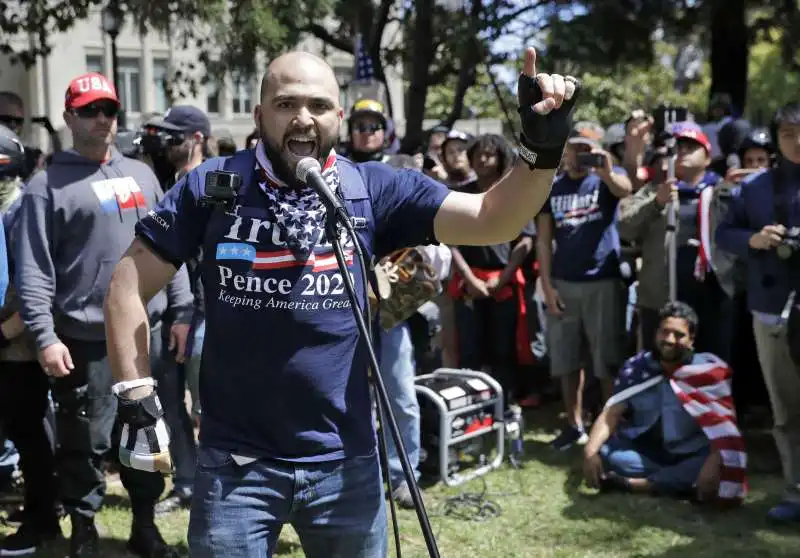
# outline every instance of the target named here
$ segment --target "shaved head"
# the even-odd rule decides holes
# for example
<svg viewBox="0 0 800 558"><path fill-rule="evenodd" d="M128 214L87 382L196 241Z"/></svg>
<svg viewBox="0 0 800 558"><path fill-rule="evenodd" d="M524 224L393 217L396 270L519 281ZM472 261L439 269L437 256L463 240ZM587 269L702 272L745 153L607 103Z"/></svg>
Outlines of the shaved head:
<svg viewBox="0 0 800 558"><path fill-rule="evenodd" d="M254 115L265 152L281 179L291 183L298 162L307 157L314 157L323 164L331 150L337 143L344 114L339 101L340 92L338 82L332 69L322 58L306 52L294 51L282 55L271 62L261 82L261 98Z"/></svg>
<svg viewBox="0 0 800 558"><path fill-rule="evenodd" d="M302 81L305 76L312 76L326 83L334 93L335 98L339 99L339 84L333 70L325 60L313 54L302 51L292 51L282 55L272 61L262 79L260 91L262 102L267 94L278 84Z"/></svg>

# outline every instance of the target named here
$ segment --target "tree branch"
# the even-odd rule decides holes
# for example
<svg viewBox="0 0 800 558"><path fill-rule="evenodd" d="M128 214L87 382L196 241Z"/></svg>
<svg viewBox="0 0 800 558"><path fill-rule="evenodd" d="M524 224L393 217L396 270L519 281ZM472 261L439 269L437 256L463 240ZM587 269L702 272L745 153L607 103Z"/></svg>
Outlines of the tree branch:
<svg viewBox="0 0 800 558"><path fill-rule="evenodd" d="M333 47L352 54L354 53L354 46L351 41L336 36L331 33L320 24L311 23L302 30L305 31Z"/></svg>

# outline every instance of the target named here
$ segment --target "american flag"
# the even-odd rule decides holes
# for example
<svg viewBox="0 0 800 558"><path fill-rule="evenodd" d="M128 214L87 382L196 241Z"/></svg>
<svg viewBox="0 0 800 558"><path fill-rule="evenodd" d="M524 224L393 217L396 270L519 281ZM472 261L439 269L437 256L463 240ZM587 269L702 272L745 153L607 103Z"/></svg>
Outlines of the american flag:
<svg viewBox="0 0 800 558"><path fill-rule="evenodd" d="M259 186L266 196L271 216L293 256L304 262L313 254L315 246L322 236L326 214L325 208L318 194L312 189L308 187L301 189L290 188L275 177L271 164L264 150L263 144L259 142L256 151L257 169L261 175ZM336 193L340 184L335 151L331 150L322 169L322 175L332 192Z"/></svg>
<svg viewBox="0 0 800 558"><path fill-rule="evenodd" d="M251 262L253 270L280 269L294 267L302 267L311 266L313 272L318 272L338 269L338 264L331 246L317 246L306 259L299 257L290 250L258 251L252 245L244 243L222 243L217 246L216 260L241 260ZM353 250L345 250L344 254L346 263L348 267L352 266L353 260Z"/></svg>
<svg viewBox="0 0 800 558"><path fill-rule="evenodd" d="M736 415L731 388L732 371L724 361L709 353L697 353L691 364L682 366L668 378L652 367L652 360L648 353L640 353L628 361L614 383L612 395L606 404L606 408L618 404L663 381L667 380L687 413L695 419L708 438L713 448L720 452L722 463L718 497L720 502L740 503L747 495L747 480L746 476L747 458L743 439L737 425Z"/></svg>
<svg viewBox="0 0 800 558"><path fill-rule="evenodd" d="M356 35L355 44L355 69L354 73L355 77L354 81L357 83L369 83L375 80L375 76L374 69L372 60L364 45L362 36L360 33Z"/></svg>

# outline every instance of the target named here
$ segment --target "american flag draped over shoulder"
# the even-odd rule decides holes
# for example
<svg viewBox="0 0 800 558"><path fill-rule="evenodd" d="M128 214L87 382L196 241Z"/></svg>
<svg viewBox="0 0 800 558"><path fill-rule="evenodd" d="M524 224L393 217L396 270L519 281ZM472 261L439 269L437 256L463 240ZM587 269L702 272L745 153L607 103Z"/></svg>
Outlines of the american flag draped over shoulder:
<svg viewBox="0 0 800 558"><path fill-rule="evenodd" d="M681 402L685 411L694 418L709 440L712 447L719 451L722 462L718 498L721 503L740 504L747 494L747 480L746 476L747 458L743 439L738 428L731 388L732 371L724 361L710 353L697 353L691 364L682 366L668 380L674 392ZM643 353L628 361L614 384L614 392L606 404L606 408L622 402L666 379L661 372L646 364L649 359Z"/></svg>
<svg viewBox="0 0 800 558"><path fill-rule="evenodd" d="M325 227L326 209L316 192L308 186L298 189L292 188L277 178L260 139L256 147L256 169L259 174L259 186L268 199L268 209L274 222L278 226L289 249L297 260L306 261L312 253ZM322 175L335 195L339 186L339 173L337 168L335 151L331 150L322 169Z"/></svg>

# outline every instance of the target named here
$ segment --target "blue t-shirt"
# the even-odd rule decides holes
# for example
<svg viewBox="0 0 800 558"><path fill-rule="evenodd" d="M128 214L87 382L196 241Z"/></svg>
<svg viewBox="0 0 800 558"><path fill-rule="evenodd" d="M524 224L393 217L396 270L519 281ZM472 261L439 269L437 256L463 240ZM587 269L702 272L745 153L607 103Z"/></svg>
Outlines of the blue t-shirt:
<svg viewBox="0 0 800 558"><path fill-rule="evenodd" d="M235 454L300 462L325 461L373 454L375 446L368 381L368 354L359 334L342 277L336 265L329 242L321 238L314 252L314 261L285 266L287 252L280 229L269 219L265 194L255 181L239 196L237 211L211 210L198 205L206 170L219 168L219 160L209 161L180 180L166 195L162 202L137 225L137 233L167 260L177 263L193 258L202 244L204 251L201 272L205 293L206 327L200 374L200 391L203 408L202 443ZM444 186L413 170L394 170L382 163L355 164L340 157L338 163L342 184L362 178L374 215L374 234L365 240L367 262L399 248L436 243L433 230L434 217L449 191ZM350 269L363 309L363 277L356 257Z"/></svg>
<svg viewBox="0 0 800 558"><path fill-rule="evenodd" d="M555 248L552 262L551 277L563 280L581 282L620 277L620 243L616 222L618 199L593 171L584 177L574 180L565 173L557 177L553 184L550 196L542 211L553 216ZM615 167L614 173L626 174L623 169Z"/></svg>

